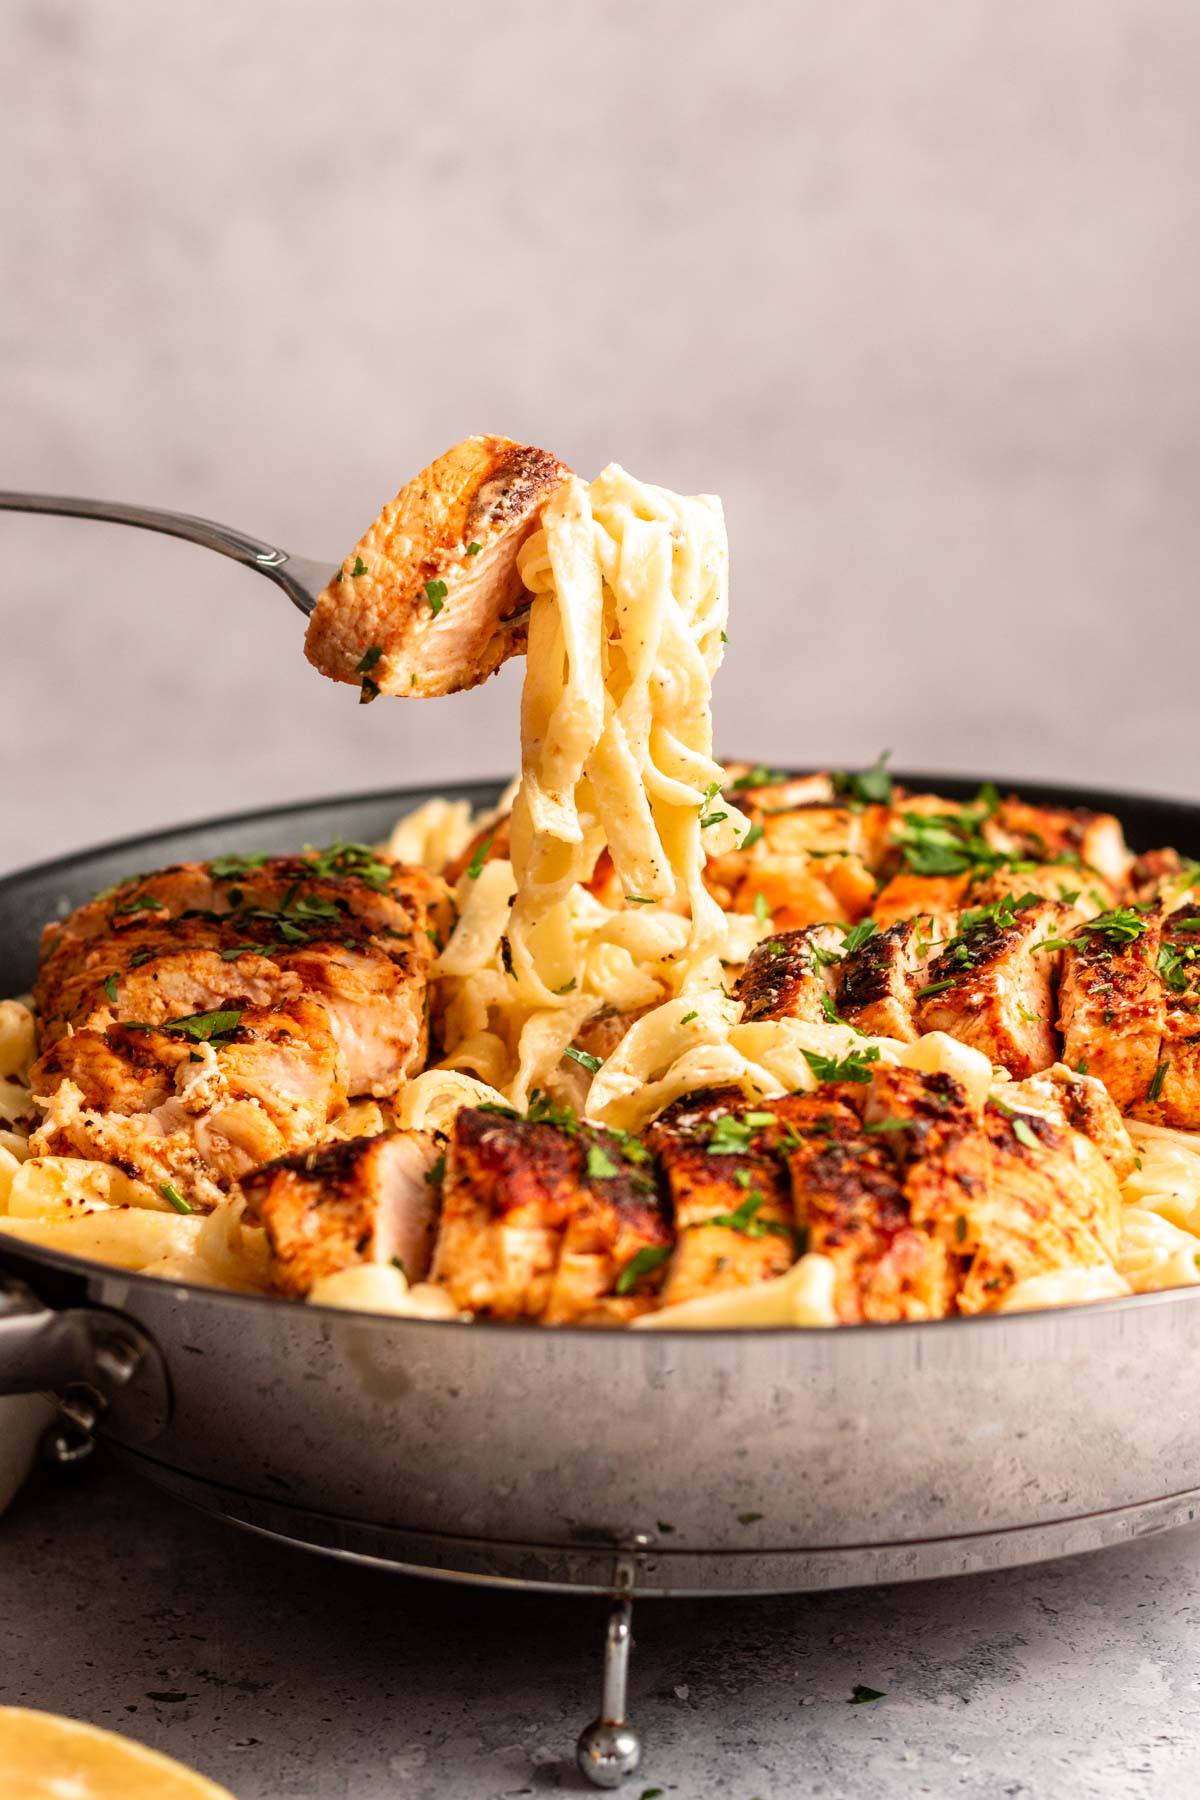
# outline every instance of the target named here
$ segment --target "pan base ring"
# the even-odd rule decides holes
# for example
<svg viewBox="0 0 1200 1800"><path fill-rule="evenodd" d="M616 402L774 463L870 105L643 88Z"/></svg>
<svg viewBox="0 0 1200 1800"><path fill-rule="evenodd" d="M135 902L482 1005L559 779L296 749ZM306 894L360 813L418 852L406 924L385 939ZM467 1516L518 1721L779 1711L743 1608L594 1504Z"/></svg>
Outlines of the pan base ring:
<svg viewBox="0 0 1200 1800"><path fill-rule="evenodd" d="M484 1586L596 1594L613 1593L615 1558L627 1559L633 1570L632 1592L638 1599L821 1591L945 1577L1020 1566L1105 1548L1200 1521L1200 1487L1125 1506L998 1530L917 1540L764 1550L635 1549L619 1543L549 1544L490 1540L385 1526L327 1515L195 1477L122 1446L110 1445L124 1463L179 1499L253 1533L328 1556L420 1576Z"/></svg>

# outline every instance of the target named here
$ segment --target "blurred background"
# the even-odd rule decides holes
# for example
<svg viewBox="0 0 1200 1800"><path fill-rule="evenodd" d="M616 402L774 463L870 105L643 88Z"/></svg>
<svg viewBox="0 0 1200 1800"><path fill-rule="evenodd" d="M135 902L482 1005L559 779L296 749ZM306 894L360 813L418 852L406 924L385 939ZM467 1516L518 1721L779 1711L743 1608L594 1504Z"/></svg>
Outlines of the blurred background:
<svg viewBox="0 0 1200 1800"><path fill-rule="evenodd" d="M1200 551L1200 9L1183 0L738 0L520 0L387 4L384 0L12 1L4 8L0 428L4 484L137 500L201 512L333 563L405 480L463 434L493 430L547 446L588 476L614 458L651 481L724 496L734 556L731 647L716 690L719 750L763 760L857 765L887 746L908 766L1111 782L1200 797L1194 709ZM300 616L262 579L184 545L110 527L1 518L6 866L155 825L277 800L512 770L520 663L473 695L362 708L302 660Z"/></svg>

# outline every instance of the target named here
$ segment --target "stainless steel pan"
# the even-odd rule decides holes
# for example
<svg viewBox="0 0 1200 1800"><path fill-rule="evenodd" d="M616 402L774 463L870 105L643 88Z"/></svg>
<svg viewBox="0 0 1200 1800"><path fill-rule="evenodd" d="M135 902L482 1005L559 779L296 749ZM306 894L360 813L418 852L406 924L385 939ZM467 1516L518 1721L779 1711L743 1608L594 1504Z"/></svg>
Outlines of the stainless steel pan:
<svg viewBox="0 0 1200 1800"><path fill-rule="evenodd" d="M6 1247L0 1235L0 1392L52 1390L67 1402L58 1452L70 1456L95 1429L131 1464L168 1491L244 1526L331 1554L448 1578L613 1594L604 1730L585 1737L582 1759L593 1779L608 1785L636 1762L636 1739L619 1722L632 1596L800 1590L911 1579L1026 1563L1171 1528L1200 1514L1200 1412L1179 1372L1200 1364L1200 1291L1186 1290L1041 1313L856 1329L647 1334L439 1323L366 1316L130 1276L71 1257ZM29 870L0 882L0 994L30 985L40 925L124 874L181 858L382 836L397 816L429 795L413 790L253 814L129 842ZM1027 795L1119 812L1134 844L1200 852L1200 807L1019 784ZM972 793L978 783L912 776L951 794ZM496 797L494 785L452 789L483 805Z"/></svg>

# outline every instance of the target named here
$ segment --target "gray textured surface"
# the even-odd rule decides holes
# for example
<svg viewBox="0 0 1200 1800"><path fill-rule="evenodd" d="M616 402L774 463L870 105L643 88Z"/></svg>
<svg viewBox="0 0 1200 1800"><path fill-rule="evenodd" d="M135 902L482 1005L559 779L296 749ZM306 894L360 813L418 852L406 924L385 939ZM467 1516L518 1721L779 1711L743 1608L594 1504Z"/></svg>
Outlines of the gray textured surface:
<svg viewBox="0 0 1200 1800"><path fill-rule="evenodd" d="M308 553L338 557L401 481L465 431L496 429L544 443L587 472L614 457L655 480L724 494L734 546L733 642L718 696L722 745L768 758L867 760L885 743L907 764L1046 774L1196 792L1193 671L1198 653L1200 238L1200 10L1186 0L825 1L511 0L505 6L185 0L150 11L137 0L15 0L6 9L0 114L9 147L0 207L7 276L0 290L0 465L9 484L97 492L209 512ZM301 662L298 619L269 585L195 551L102 528L3 522L0 745L7 777L1 862L16 863L123 831L285 797L512 766L517 671L471 697L363 710Z"/></svg>
<svg viewBox="0 0 1200 1800"><path fill-rule="evenodd" d="M241 1800L499 1800L503 1796L585 1792L568 1760L575 1732L594 1708L601 1619L596 1603L476 1594L322 1563L242 1536L166 1503L116 1470L99 1467L29 1487L0 1527L0 1700L67 1712L136 1735L223 1780ZM1200 1790L1196 1697L1200 1684L1200 1530L1189 1530L1094 1557L968 1580L812 1597L641 1606L636 1615L631 1707L648 1745L643 1771L624 1792L659 1786L674 1800L886 1800L921 1795L1053 1800L1180 1800ZM886 1691L881 1702L848 1705L856 1682Z"/></svg>

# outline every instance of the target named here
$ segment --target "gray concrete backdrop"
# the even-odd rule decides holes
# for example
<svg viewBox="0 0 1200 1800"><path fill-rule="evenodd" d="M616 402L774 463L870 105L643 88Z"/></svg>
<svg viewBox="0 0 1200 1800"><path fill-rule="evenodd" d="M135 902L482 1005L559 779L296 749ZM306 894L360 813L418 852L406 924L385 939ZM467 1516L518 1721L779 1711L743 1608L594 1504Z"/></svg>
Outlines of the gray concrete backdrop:
<svg viewBox="0 0 1200 1800"><path fill-rule="evenodd" d="M317 0L13 0L4 8L0 439L4 483L141 499L213 514L307 553L338 557L401 482L460 435L484 428L540 441L589 473L612 457L655 480L725 496L735 557L732 642L717 701L725 751L800 761L869 759L885 744L910 763L1117 781L1186 794L1200 791L1192 713L1200 624L1197 606L1200 342L1200 10L1186 0L595 0L439 0L434 6ZM0 732L8 865L137 828L276 799L512 766L518 669L471 697L361 709L302 662L299 619L265 582L186 547L100 527L4 520Z"/></svg>

